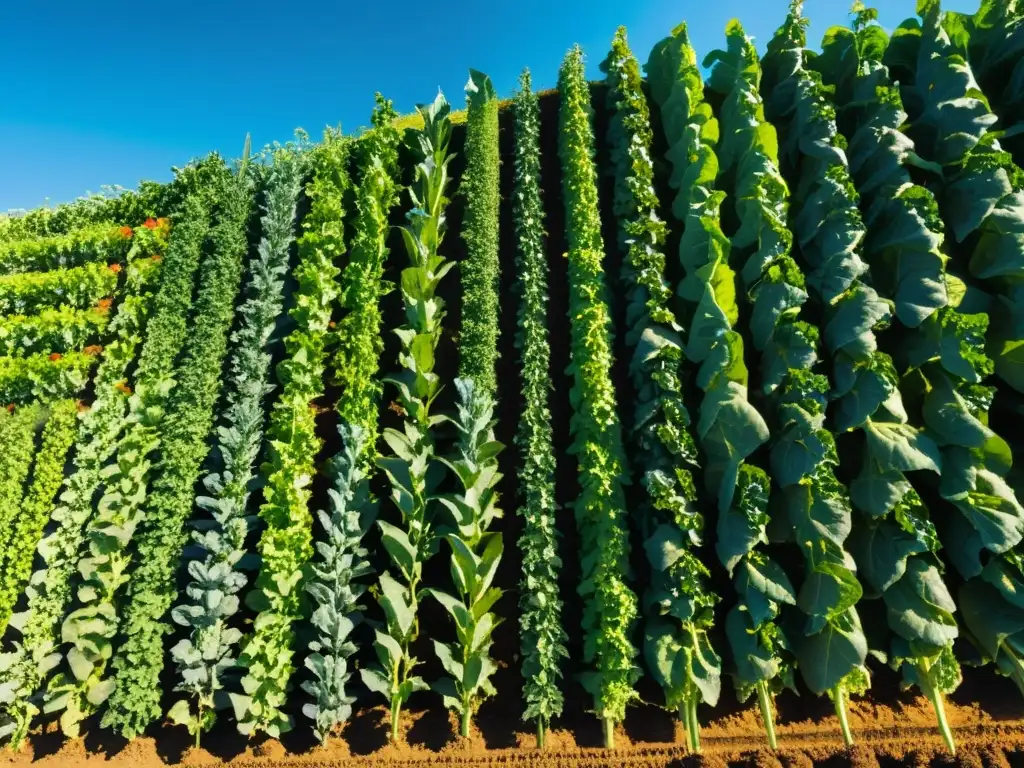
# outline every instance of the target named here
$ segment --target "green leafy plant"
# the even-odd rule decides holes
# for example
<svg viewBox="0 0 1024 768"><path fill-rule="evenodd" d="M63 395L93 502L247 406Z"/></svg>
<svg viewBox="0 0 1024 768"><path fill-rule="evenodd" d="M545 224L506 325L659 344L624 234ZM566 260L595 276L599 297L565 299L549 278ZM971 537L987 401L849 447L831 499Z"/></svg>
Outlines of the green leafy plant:
<svg viewBox="0 0 1024 768"><path fill-rule="evenodd" d="M214 408L220 395L223 364L248 250L247 232L254 205L253 181L246 153L236 174L225 173L217 182L218 209L209 233L210 252L201 264L196 297L192 305L188 339L173 373L174 385L165 407L165 416L159 428L160 454L152 469L154 478L142 510L141 525L133 541L138 555L125 594L120 631L121 642L113 657L115 687L101 723L132 739L160 716L160 678L164 663L163 639L173 629L166 616L178 595L175 573L187 539L187 524L193 509L194 487L211 446L208 441L214 422Z"/></svg>
<svg viewBox="0 0 1024 768"><path fill-rule="evenodd" d="M706 585L710 573L698 555L705 520L699 510L693 472L698 470L698 455L682 393L681 371L685 348L672 307L674 295L666 280L664 248L668 228L658 215L660 204L654 186L654 168L651 160L652 128L638 63L628 45L625 28L619 28L602 68L607 74L609 108L613 111L608 133L615 173L614 211L619 224L619 247L625 254L622 278L626 289L627 343L634 353L630 368L636 405L632 437L647 496L639 525L651 570L651 585L644 599L646 618L644 652L649 666L664 691L667 708L680 711L692 753L700 751L698 703L717 704L721 686L721 661L708 636L718 598ZM678 40L669 36L653 55L660 62Z"/></svg>
<svg viewBox="0 0 1024 768"><path fill-rule="evenodd" d="M524 407L515 440L521 457L518 473L524 529L518 543L522 556L522 575L520 581L520 653L526 705L524 720L536 719L538 747L543 748L550 720L562 713L564 699L558 682L562 675L560 661L568 656L565 631L561 624L562 604L558 587L558 573L563 564L558 554L554 476L555 462L549 403L550 377L550 351L547 326L547 308L549 273L545 248L540 182L540 109L528 69L523 71L515 101L515 187L513 209L518 246L516 257L516 291L519 296L516 345L520 351L521 379Z"/></svg>
<svg viewBox="0 0 1024 768"><path fill-rule="evenodd" d="M66 234L8 242L0 246L0 274L12 274L30 272L42 272L79 266L96 262L104 264L123 263L132 247L133 228L104 223L76 229Z"/></svg>
<svg viewBox="0 0 1024 768"><path fill-rule="evenodd" d="M315 699L303 707L303 713L314 720L314 731L321 742L325 741L338 724L348 719L354 699L344 690L351 676L348 659L357 650L349 635L362 620L360 600L367 586L359 581L373 572L362 540L377 514L377 504L371 497L364 458L368 450L367 435L359 426L343 423L338 428L344 449L330 461L335 485L329 490L331 512L318 511L318 517L325 534L316 544L318 556L312 563L312 576L304 587L318 605L311 618L317 636L309 645L311 652L304 660L313 678L303 682L301 687Z"/></svg>
<svg viewBox="0 0 1024 768"><path fill-rule="evenodd" d="M75 439L78 404L74 398L55 401L49 406L45 424L42 431L41 444L33 460L32 477L16 515L4 528L9 534L6 541L0 541L0 635L5 631L15 604L31 573L33 555L50 515L54 498L60 488L68 455ZM5 450L9 450L9 444L5 444Z"/></svg>
<svg viewBox="0 0 1024 768"><path fill-rule="evenodd" d="M100 306L84 309L75 309L66 306L54 309L45 309L36 314L26 315L9 315L0 319L0 351L5 356L20 357L41 353L65 353L86 347L104 331L110 316L109 308Z"/></svg>
<svg viewBox="0 0 1024 768"><path fill-rule="evenodd" d="M71 471L50 518L56 527L40 541L37 551L45 564L31 576L27 590L27 610L12 617L11 626L22 635L10 653L0 654L0 738L11 736L11 748L19 750L35 716L40 713L44 697L41 688L48 674L62 661L59 649L61 622L73 598L73 575L78 564L78 554L86 542L87 524L93 515L95 494L102 485L104 467L115 452L127 425L125 419L131 390L126 383L151 312L156 283L163 266L159 258L129 261L123 295L108 329L109 335L94 380L95 400L81 416Z"/></svg>
<svg viewBox="0 0 1024 768"><path fill-rule="evenodd" d="M391 740L398 740L401 709L412 693L429 688L414 671L419 662L410 652L419 631L417 612L423 592L421 584L424 561L437 550L438 540L429 503L438 482L436 474L429 471L434 454L434 426L440 418L429 411L442 385L434 370L435 351L441 339L445 304L437 294L438 284L454 265L438 252L447 227L445 214L449 176L451 126L449 104L440 92L431 105L418 107L424 127L415 133L419 155L413 184L409 191L413 208L405 215L409 223L401 229L410 265L402 270L401 291L407 324L395 330L401 345L399 360L402 370L384 380L397 388L397 404L404 418L402 431L387 429L382 433L391 453L378 458L376 465L386 473L391 487L391 499L401 514L401 527L382 519L378 521L383 544L399 577L386 570L372 591L387 617L385 629L376 629L375 650L379 663L359 670L365 686L389 700L391 715Z"/></svg>
<svg viewBox="0 0 1024 768"><path fill-rule="evenodd" d="M135 391L130 398L126 429L117 446L115 462L102 468L103 494L86 528L87 547L76 565L82 580L75 593L75 606L63 619L61 638L69 647L64 655L67 666L49 680L44 712L61 712L61 728L67 736L78 736L81 722L102 705L114 690L114 679L106 674L120 622L122 591L129 578L133 554L130 544L139 525L151 477L153 455L159 445L159 429L171 387L174 360L186 342L188 314L203 244L209 228L211 202L208 192L189 195L177 215L147 333L137 366ZM216 155L187 171L212 180L227 169Z"/></svg>
<svg viewBox="0 0 1024 768"><path fill-rule="evenodd" d="M97 360L96 349L63 353L40 353L24 357L0 357L0 404L25 404L37 400L47 401L72 396L84 387Z"/></svg>
<svg viewBox="0 0 1024 768"><path fill-rule="evenodd" d="M684 352L689 360L701 364L695 380L703 393L696 429L707 459L705 482L718 507L716 554L735 581L739 602L727 615L726 632L734 658L733 678L741 701L756 691L769 745L776 747L772 695L792 683L792 656L777 621L782 604L795 602L795 593L781 568L761 549L767 541L769 479L764 470L745 460L770 437L762 415L748 400L748 373L744 361L744 339L734 328L740 316L736 302L736 275L730 264L731 245L721 229L720 210L725 194L715 190L719 167L717 148L719 124L704 97L704 85L685 23L673 30L672 36L655 46L647 65L652 97L660 107L671 167L670 186L678 191L671 210L684 224L678 255L685 274L678 290L688 327ZM727 91L733 81L718 66L714 69ZM742 36L730 36L730 42L742 44Z"/></svg>
<svg viewBox="0 0 1024 768"><path fill-rule="evenodd" d="M22 314L34 313L49 308L61 306L83 309L93 306L99 301L112 295L118 283L118 274L121 268L120 264L90 263L82 266L43 272L33 272L21 274L0 275L0 313L7 314L17 313Z"/></svg>
<svg viewBox="0 0 1024 768"><path fill-rule="evenodd" d="M238 665L246 671L241 683L244 694L231 694L239 729L245 735L261 730L275 737L292 728L291 718L283 711L294 667L294 625L302 615L302 595L308 564L313 554L311 514L308 505L315 458L322 444L315 433L315 400L322 395L332 305L338 296L338 261L344 253L344 196L350 184L346 168L351 144L335 130L327 130L322 143L309 154L314 177L305 190L312 204L299 239L299 260L292 273L298 283L296 305L290 312L296 326L285 340L286 359L276 367L281 392L272 409L268 431L269 452L260 474L266 478L260 516L266 524L258 545L262 563L254 588L246 597L247 604L258 613L251 633L244 639Z"/></svg>
<svg viewBox="0 0 1024 768"><path fill-rule="evenodd" d="M598 209L589 88L585 77L582 51L577 45L567 53L560 68L558 89L561 96L559 146L569 249L569 313L571 320L571 373L573 377L571 432L575 440L570 451L577 456L580 493L574 504L582 557L582 577L578 592L583 601L584 661L590 668L584 675L584 685L594 701L594 711L603 724L605 747L614 747L614 726L624 720L626 707L638 696L633 686L641 674L635 660L638 653L630 637L638 614L637 598L627 583L629 551L623 484L627 473L612 378L611 327L602 262L605 254Z"/></svg>
<svg viewBox="0 0 1024 768"><path fill-rule="evenodd" d="M284 304L284 285L294 233L296 205L301 188L302 159L287 148L276 150L267 176L261 243L249 268L248 295L238 311L242 321L232 337L231 370L222 422L215 435L219 467L202 478L208 495L197 496L195 504L210 514L213 524L197 521L191 538L203 554L187 564L191 581L171 614L173 621L191 631L170 649L177 668L175 689L189 696L178 700L167 713L172 721L186 726L197 740L215 723L217 711L230 705L225 679L236 669L235 653L243 632L231 623L239 607L238 594L248 582L243 559L247 554L246 540L253 523L247 508L264 434L264 402L270 391L271 355L266 350Z"/></svg>
<svg viewBox="0 0 1024 768"><path fill-rule="evenodd" d="M0 440L5 449L0 454L0 552L5 552L10 545L14 525L17 521L35 453L37 432L44 416L38 404L34 403L0 411ZM0 554L0 564L4 560Z"/></svg>

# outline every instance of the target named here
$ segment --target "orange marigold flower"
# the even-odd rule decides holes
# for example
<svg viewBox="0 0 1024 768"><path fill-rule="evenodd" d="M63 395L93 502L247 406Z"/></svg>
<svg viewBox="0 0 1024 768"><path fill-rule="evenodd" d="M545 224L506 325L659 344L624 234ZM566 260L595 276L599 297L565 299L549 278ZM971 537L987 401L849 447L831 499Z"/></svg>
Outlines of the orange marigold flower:
<svg viewBox="0 0 1024 768"><path fill-rule="evenodd" d="M54 352L49 355L49 360L52 361L57 361L61 359L62 359L62 355L59 353Z"/></svg>
<svg viewBox="0 0 1024 768"><path fill-rule="evenodd" d="M131 238L133 234L132 228L128 226L123 226L120 228L120 232L124 238Z"/></svg>
<svg viewBox="0 0 1024 768"><path fill-rule="evenodd" d="M120 264L113 264L109 265L110 272L111 271L115 273L119 273L120 272L122 268Z"/></svg>
<svg viewBox="0 0 1024 768"><path fill-rule="evenodd" d="M15 409L15 405L13 403L6 406L6 410L10 413L13 413Z"/></svg>
<svg viewBox="0 0 1024 768"><path fill-rule="evenodd" d="M337 325L338 324L334 321L330 321L328 325L329 329L335 329Z"/></svg>
<svg viewBox="0 0 1024 768"><path fill-rule="evenodd" d="M115 386L115 388L125 394L130 395L132 394L132 389L127 385L126 380L120 380Z"/></svg>
<svg viewBox="0 0 1024 768"><path fill-rule="evenodd" d="M112 298L105 298L98 301L97 308L101 310L109 310L112 304Z"/></svg>
<svg viewBox="0 0 1024 768"><path fill-rule="evenodd" d="M103 351L103 345L91 345L83 348L83 353L90 356L95 356Z"/></svg>
<svg viewBox="0 0 1024 768"><path fill-rule="evenodd" d="M148 217L143 226L151 230L157 228L158 224L157 220Z"/></svg>
<svg viewBox="0 0 1024 768"><path fill-rule="evenodd" d="M163 261L162 260L162 256L158 255L159 254L155 254L150 257L152 261L157 262Z"/></svg>

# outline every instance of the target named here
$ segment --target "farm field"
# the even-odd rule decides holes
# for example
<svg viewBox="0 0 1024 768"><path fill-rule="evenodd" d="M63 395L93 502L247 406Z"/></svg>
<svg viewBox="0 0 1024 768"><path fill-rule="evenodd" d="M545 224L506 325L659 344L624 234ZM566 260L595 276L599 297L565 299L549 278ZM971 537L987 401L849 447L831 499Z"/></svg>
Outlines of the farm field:
<svg viewBox="0 0 1024 768"><path fill-rule="evenodd" d="M794 2L761 57L739 21L729 22L718 51L695 51L683 22L650 51L631 51L624 27L605 51L568 51L554 90L536 92L526 71L513 98L500 101L487 74L470 69L462 113L441 95L404 118L378 93L370 129L355 137L333 130L227 160L214 153L177 170L174 181L0 220L0 594L0 765L670 765L690 759L716 765L1018 765L1024 758L1024 481L1024 280L1024 5L984 0L974 16L943 12L937 0L921 0L918 15L890 33L858 2L848 24L809 42L800 2ZM583 55L602 58L603 81L586 81Z"/></svg>

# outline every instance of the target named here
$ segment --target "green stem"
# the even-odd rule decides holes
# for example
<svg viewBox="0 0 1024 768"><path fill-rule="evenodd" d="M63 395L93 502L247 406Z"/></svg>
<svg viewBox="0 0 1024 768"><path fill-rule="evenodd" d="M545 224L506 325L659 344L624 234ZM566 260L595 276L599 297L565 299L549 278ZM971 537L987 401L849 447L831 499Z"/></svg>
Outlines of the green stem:
<svg viewBox="0 0 1024 768"><path fill-rule="evenodd" d="M685 700L681 709L681 714L687 733L687 737L690 751L693 755L701 753L700 737L700 728L697 716L697 711L698 699L695 697L690 699Z"/></svg>
<svg viewBox="0 0 1024 768"><path fill-rule="evenodd" d="M768 690L767 682L761 681L756 685L762 718L766 733L769 746L772 750L777 750L777 743L775 731L774 718L771 696Z"/></svg>
<svg viewBox="0 0 1024 768"><path fill-rule="evenodd" d="M605 717L603 721L604 742L606 748L610 749L614 748L614 727L615 725L613 721L610 717Z"/></svg>
<svg viewBox="0 0 1024 768"><path fill-rule="evenodd" d="M545 748L546 734L546 725L543 718L539 717L537 719L537 747L542 750Z"/></svg>
<svg viewBox="0 0 1024 768"><path fill-rule="evenodd" d="M396 696L392 698L391 717L391 742L397 742L399 733L399 719L401 707L401 698Z"/></svg>
<svg viewBox="0 0 1024 768"><path fill-rule="evenodd" d="M841 683L835 686L832 691L832 696L836 713L839 720L844 742L847 747L852 746L854 742L848 720L848 716L845 697L845 692Z"/></svg>
<svg viewBox="0 0 1024 768"><path fill-rule="evenodd" d="M930 698L937 717L938 728L951 755L955 757L956 751L955 742L950 728L947 719L944 707L944 703L941 691L933 687L930 687Z"/></svg>
<svg viewBox="0 0 1024 768"><path fill-rule="evenodd" d="M464 701L461 719L461 724L460 733L463 738L468 738L470 734L471 712L470 701Z"/></svg>

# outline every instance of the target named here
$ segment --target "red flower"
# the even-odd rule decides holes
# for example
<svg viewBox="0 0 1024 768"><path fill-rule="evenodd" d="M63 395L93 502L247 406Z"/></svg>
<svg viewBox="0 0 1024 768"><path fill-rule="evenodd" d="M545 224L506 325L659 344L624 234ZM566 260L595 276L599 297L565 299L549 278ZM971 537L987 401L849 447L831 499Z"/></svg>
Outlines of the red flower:
<svg viewBox="0 0 1024 768"><path fill-rule="evenodd" d="M102 352L104 346L100 345L91 345L83 348L83 353L90 356L94 356Z"/></svg>
<svg viewBox="0 0 1024 768"><path fill-rule="evenodd" d="M62 355L59 353L53 353L49 355L49 360L52 361L57 361L61 359Z"/></svg>
<svg viewBox="0 0 1024 768"><path fill-rule="evenodd" d="M159 226L157 220L150 217L145 222L143 226L151 230L155 229Z"/></svg>
<svg viewBox="0 0 1024 768"><path fill-rule="evenodd" d="M113 264L109 265L110 272L111 271L115 273L119 273L120 272L122 268L120 264Z"/></svg>
<svg viewBox="0 0 1024 768"><path fill-rule="evenodd" d="M15 409L15 405L13 404L7 404L6 409L9 413L13 413Z"/></svg>
<svg viewBox="0 0 1024 768"><path fill-rule="evenodd" d="M121 226L120 231L121 235L126 238L131 238L133 234L132 228L127 226Z"/></svg>

